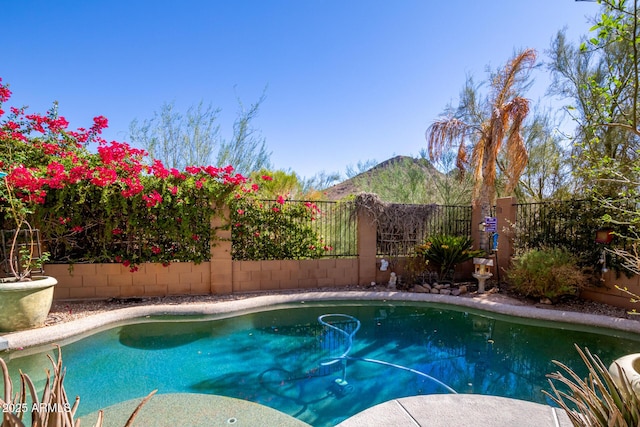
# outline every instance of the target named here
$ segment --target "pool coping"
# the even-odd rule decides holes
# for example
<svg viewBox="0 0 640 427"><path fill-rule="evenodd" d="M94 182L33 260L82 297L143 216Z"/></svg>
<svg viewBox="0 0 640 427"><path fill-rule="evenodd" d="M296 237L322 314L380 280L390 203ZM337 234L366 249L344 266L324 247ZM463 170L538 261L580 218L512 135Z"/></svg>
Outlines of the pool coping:
<svg viewBox="0 0 640 427"><path fill-rule="evenodd" d="M178 304L166 304L133 306L95 314L79 319L40 328L26 330L0 335L0 351L24 350L28 348L72 339L97 330L114 326L120 323L153 316L174 315L219 315L263 309L281 304L330 301L391 301L426 302L479 310L521 318L605 328L640 334L640 321L586 313L543 308L536 306L523 305L516 300L496 294L484 294L477 297L460 297L447 295L398 292L357 291L324 291L290 294L276 294L251 297L230 301Z"/></svg>

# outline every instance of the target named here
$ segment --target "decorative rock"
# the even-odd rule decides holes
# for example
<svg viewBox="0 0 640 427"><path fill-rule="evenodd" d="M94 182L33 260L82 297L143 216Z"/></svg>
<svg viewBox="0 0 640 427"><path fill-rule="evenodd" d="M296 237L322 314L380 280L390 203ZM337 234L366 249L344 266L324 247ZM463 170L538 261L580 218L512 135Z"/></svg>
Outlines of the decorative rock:
<svg viewBox="0 0 640 427"><path fill-rule="evenodd" d="M440 290L435 288L432 288L430 292L430 293L435 294L439 294L440 292Z"/></svg>
<svg viewBox="0 0 640 427"><path fill-rule="evenodd" d="M438 289L436 290L440 290L444 288L444 285L438 284L434 284L433 288Z"/></svg>
<svg viewBox="0 0 640 427"><path fill-rule="evenodd" d="M445 295L449 295L453 292L449 289L441 289L440 292L440 294Z"/></svg>
<svg viewBox="0 0 640 427"><path fill-rule="evenodd" d="M456 289L454 289L450 291L451 293L451 295L455 296L459 296L461 293L460 289L458 288Z"/></svg>
<svg viewBox="0 0 640 427"><path fill-rule="evenodd" d="M431 292L423 286L421 285L414 285L413 290L413 292L420 293L426 293Z"/></svg>

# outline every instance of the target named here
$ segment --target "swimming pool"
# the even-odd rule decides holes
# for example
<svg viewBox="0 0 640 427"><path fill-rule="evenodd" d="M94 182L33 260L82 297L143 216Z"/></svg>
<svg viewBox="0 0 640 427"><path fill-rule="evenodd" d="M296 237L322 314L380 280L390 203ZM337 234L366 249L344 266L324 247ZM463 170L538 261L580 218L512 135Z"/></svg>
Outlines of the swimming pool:
<svg viewBox="0 0 640 427"><path fill-rule="evenodd" d="M157 387L160 393L185 392L215 394L250 400L285 412L315 426L331 426L354 414L383 401L410 395L449 392L442 385L423 376L391 366L359 360L348 360L343 374L341 364L325 365L321 363L341 355L345 345L339 334L331 334L318 321L319 316L329 313L346 314L360 320L361 326L355 335L350 356L355 359L371 359L409 368L437 379L460 393L489 394L546 403L540 389L549 389L545 375L557 369L550 361L557 358L581 373L582 363L573 346L588 347L607 363L625 354L640 352L640 336L631 333L516 318L465 308L414 302L310 301L273 307L268 310L214 320L190 317L149 317L138 323L108 329L62 347L67 374L65 384L69 395L81 395L80 416L124 400L141 397ZM20 368L34 377L46 367L46 359L41 353L18 358L21 352L12 352L6 358L13 375ZM347 318L343 328L354 328ZM344 376L346 384L335 382Z"/></svg>

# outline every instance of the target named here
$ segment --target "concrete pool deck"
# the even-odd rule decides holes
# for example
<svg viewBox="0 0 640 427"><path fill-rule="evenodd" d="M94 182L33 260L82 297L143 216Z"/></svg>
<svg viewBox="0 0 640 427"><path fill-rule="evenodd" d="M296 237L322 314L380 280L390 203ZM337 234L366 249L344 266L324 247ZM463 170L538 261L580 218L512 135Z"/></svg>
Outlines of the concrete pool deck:
<svg viewBox="0 0 640 427"><path fill-rule="evenodd" d="M391 400L375 406L355 415L340 423L335 427L378 427L401 426L447 427L475 426L490 427L573 427L568 417L562 410L541 404L493 396L448 394L438 395L416 396ZM267 426L290 427L310 427L307 423L271 408L243 400L221 396L184 393L154 395L141 409L132 426L173 427L177 425L196 427L250 427ZM104 427L122 427L142 399L137 399L120 403L104 409ZM97 419L97 412L80 418L82 425L94 425Z"/></svg>
<svg viewBox="0 0 640 427"><path fill-rule="evenodd" d="M450 308L481 310L504 315L572 324L585 328L605 328L640 334L640 321L582 313L531 307L499 294L485 294L474 297L457 297L444 295L398 292L324 291L278 295L267 295L225 302L155 305L144 305L117 309L69 322L41 328L7 334L0 337L0 350L18 350L19 355L43 351L43 345L54 343L65 344L102 330L155 316L170 315L198 315L222 318L253 311L264 310L279 304L301 305L307 302L338 301L395 301L426 302L446 305ZM491 396L467 395L460 394L420 396L392 400L366 410L341 423L339 427L376 426L444 426L479 425L490 427L507 426L548 426L563 427L571 425L565 414L546 405ZM240 403L225 401L224 407L235 408L235 403L246 406L244 400ZM238 417L229 416L224 422L234 418L238 425L262 425L266 424L241 424ZM170 407L161 395L156 395L152 399L162 400L166 406ZM274 409L259 407L265 415ZM292 426L305 424L294 419ZM237 412L247 414L247 410L238 408ZM217 411L211 404L206 404L211 411ZM210 416L206 425L212 425ZM133 425L149 425L137 423Z"/></svg>

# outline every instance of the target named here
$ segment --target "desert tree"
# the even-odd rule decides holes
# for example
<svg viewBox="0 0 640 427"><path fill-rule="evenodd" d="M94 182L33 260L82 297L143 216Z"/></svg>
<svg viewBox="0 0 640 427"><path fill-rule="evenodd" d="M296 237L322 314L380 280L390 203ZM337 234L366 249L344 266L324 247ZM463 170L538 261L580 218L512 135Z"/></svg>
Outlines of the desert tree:
<svg viewBox="0 0 640 427"><path fill-rule="evenodd" d="M620 186L613 181L599 179L600 173L608 169L605 164L615 164L615 170L628 177L638 160L638 116L635 105L638 97L636 92L637 56L631 43L608 31L602 31L603 41L598 36L584 41L580 47L567 41L564 31L560 31L555 37L550 48L548 66L552 76L552 82L548 93L567 101L565 111L575 125L571 138L572 142L571 162L577 191L584 194L593 193L613 195L619 191ZM631 31L632 24L627 21L626 28ZM593 31L600 27L596 24Z"/></svg>
<svg viewBox="0 0 640 427"><path fill-rule="evenodd" d="M638 108L640 93L640 66L639 61L640 36L638 0L600 0L601 9L593 20L589 35L584 37L580 45L575 45L567 41L564 31L560 31L553 40L549 53L549 68L553 77L549 93L569 101L566 110L574 122L572 162L575 178L582 195L593 198L606 213L601 220L616 230L624 244L617 248L615 244L609 247L628 271L640 271L640 218L638 207L640 180L640 114Z"/></svg>
<svg viewBox="0 0 640 427"><path fill-rule="evenodd" d="M134 119L129 125L129 136L131 143L139 146L149 152L151 158L160 160L168 167L183 169L187 166L213 164L220 166L232 165L237 172L247 176L253 171L271 167L270 160L271 153L267 151L265 139L255 127L253 123L258 115L260 106L265 98L264 94L247 109L238 98L239 107L233 127L233 133L230 139L224 139L221 135L220 118L221 110L201 102L188 108L185 114L177 111L174 102L163 103L158 111L154 112L152 118L141 121Z"/></svg>
<svg viewBox="0 0 640 427"><path fill-rule="evenodd" d="M267 150L266 141L259 130L254 127L253 123L258 115L260 107L265 98L264 92L259 100L246 108L239 98L238 101L238 110L236 119L233 126L233 137L229 140L223 140L218 151L216 159L218 165L232 164L239 173L246 175L253 171L271 168L270 157L271 153Z"/></svg>
<svg viewBox="0 0 640 427"><path fill-rule="evenodd" d="M518 200L524 202L542 202L550 199L559 200L567 199L572 197L573 183L571 179L570 155L566 135L559 130L560 123L549 109L543 109L537 104L533 109L523 127L522 132L524 143L529 156L527 165L522 173L515 191Z"/></svg>
<svg viewBox="0 0 640 427"><path fill-rule="evenodd" d="M175 106L175 102L166 102L162 104L159 110L155 111L152 118L143 120L134 119L129 125L129 136L131 143L139 146L147 151L152 159L162 160L166 166L181 169L189 165L204 164L210 163L214 151L219 140L220 127L218 121L220 110L213 108L211 104L205 106L202 101L196 105L189 107L185 114L178 112Z"/></svg>

